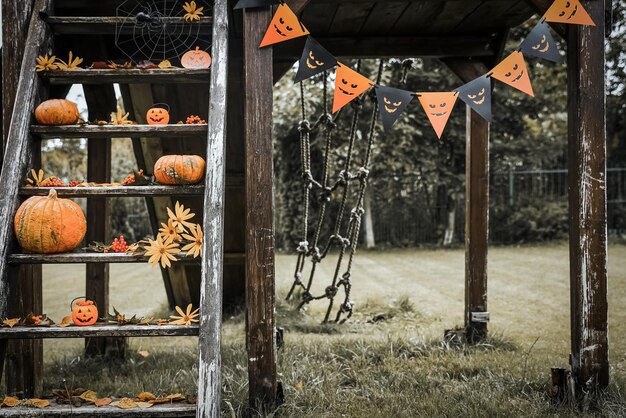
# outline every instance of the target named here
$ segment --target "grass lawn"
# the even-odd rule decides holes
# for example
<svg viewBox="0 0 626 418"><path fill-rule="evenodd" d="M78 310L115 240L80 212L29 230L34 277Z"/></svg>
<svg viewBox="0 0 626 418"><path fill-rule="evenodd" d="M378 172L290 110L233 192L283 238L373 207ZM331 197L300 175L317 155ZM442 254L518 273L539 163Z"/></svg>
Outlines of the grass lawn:
<svg viewBox="0 0 626 418"><path fill-rule="evenodd" d="M546 416L576 416L575 410L551 405L547 396L550 366L566 367L569 350L569 285L567 244L540 246L490 248L489 279L490 342L481 346L447 349L441 345L442 330L462 324L464 250L400 250L359 253L353 272L353 296L357 306L352 322L339 326L319 326L326 305L320 301L301 314L294 312L291 304L282 301L290 286L295 257L279 254L276 265L277 279L278 325L285 328L285 346L278 356L280 377L285 387L286 402L274 415L280 417L443 416L447 417ZM179 391L194 393L197 379L196 338L139 338L131 340L131 359L120 365L82 359L82 340L45 341L45 390L67 386L94 389L101 395L133 395L144 389L158 394ZM597 399L584 416L626 416L626 308L626 245L609 246L610 351L612 382L608 393ZM163 310L166 300L159 272L147 266L119 265L111 267L111 303L123 313L142 315ZM223 329L223 416L241 416L248 399L243 314L225 318ZM84 294L84 267L47 266L44 271L44 311L56 320L67 314L72 296ZM318 272L317 294L327 285L333 268L328 261ZM387 318L380 322L367 321L380 313ZM145 358L136 353L144 349L151 353Z"/></svg>

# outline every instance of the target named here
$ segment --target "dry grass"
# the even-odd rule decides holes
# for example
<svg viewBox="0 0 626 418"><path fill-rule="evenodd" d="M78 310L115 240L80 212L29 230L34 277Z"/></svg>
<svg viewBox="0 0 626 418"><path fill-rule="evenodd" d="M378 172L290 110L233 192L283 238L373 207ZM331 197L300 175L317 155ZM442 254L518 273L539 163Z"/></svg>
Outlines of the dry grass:
<svg viewBox="0 0 626 418"><path fill-rule="evenodd" d="M560 244L536 247L491 248L489 262L490 285L491 338L485 345L451 349L440 344L443 330L461 323L463 304L463 250L366 252L359 255L354 275L357 312L352 323L340 326L323 326L318 324L324 307L316 304L303 314L294 313L291 305L281 300L289 287L293 257L281 255L277 259L278 323L285 328L285 348L279 352L279 373L285 389L286 403L273 414L278 417L318 417L439 416L443 417L554 416L626 416L626 336L626 246L611 246L609 253L609 285L612 382L608 392L595 398L588 412L582 414L566 406L556 407L548 400L549 368L555 366L566 367L569 343L567 246ZM128 395L144 390L161 393L179 391L194 392L197 378L196 338L131 339L131 359L123 364L80 359L81 341L46 341L46 390L64 386L93 388L103 395ZM223 416L243 416L247 400L247 377L243 337L243 315L226 318L223 328ZM153 284L161 279L156 270L132 270L127 266L118 266L113 269L112 303L129 314L161 309L164 299L161 287ZM66 268L46 271L46 311L55 318L64 315L69 295L80 294L81 279L70 277ZM320 280L328 280L331 269L329 265L320 270ZM386 320L374 323L368 320L379 314ZM135 353L147 349L151 354L145 359Z"/></svg>

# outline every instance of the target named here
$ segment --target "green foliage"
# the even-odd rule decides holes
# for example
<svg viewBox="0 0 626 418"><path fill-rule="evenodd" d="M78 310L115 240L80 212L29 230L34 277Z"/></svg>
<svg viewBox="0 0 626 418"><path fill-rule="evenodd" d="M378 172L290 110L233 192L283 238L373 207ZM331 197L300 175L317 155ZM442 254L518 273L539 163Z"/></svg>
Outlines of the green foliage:
<svg viewBox="0 0 626 418"><path fill-rule="evenodd" d="M494 235L501 238L501 242L507 243L540 242L567 238L568 228L567 222L568 216L567 202L553 201L546 201L542 199L531 199L527 201L518 203L515 207L497 206L491 212L491 229Z"/></svg>

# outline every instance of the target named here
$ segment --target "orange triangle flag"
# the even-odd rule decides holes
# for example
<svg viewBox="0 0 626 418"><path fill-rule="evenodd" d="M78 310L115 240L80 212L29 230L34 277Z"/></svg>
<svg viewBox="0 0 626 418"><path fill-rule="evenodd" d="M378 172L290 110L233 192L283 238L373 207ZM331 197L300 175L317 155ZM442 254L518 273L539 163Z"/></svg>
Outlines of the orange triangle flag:
<svg viewBox="0 0 626 418"><path fill-rule="evenodd" d="M494 78L527 94L534 97L534 93L532 87L527 67L522 53L518 51L514 51L494 68L491 73Z"/></svg>
<svg viewBox="0 0 626 418"><path fill-rule="evenodd" d="M595 27L595 24L579 0L556 0L548 10L544 16L547 22L555 22L569 24L590 25Z"/></svg>
<svg viewBox="0 0 626 418"><path fill-rule="evenodd" d="M341 63L338 63L336 74L333 107L333 114L368 90L373 84L369 79Z"/></svg>
<svg viewBox="0 0 626 418"><path fill-rule="evenodd" d="M436 93L418 93L418 98L424 109L439 139L440 139L451 114L457 99L457 92L438 92Z"/></svg>
<svg viewBox="0 0 626 418"><path fill-rule="evenodd" d="M281 3L278 7L260 45L262 47L301 37L309 34L309 32L299 20L295 14L286 3Z"/></svg>

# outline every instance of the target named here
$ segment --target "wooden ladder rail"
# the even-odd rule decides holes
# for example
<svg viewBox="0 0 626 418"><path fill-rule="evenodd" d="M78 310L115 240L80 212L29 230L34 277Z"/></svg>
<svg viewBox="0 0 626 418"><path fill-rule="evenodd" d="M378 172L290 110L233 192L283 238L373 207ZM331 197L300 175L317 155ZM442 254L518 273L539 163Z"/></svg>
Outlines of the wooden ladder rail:
<svg viewBox="0 0 626 418"><path fill-rule="evenodd" d="M32 157L30 126L37 96L43 84L35 71L34 65L37 57L50 38L51 33L48 26L39 16L50 13L52 6L52 0L36 0L34 5L23 56L13 111L11 117L2 169L0 173L0 318L6 317L8 313L9 279L7 272L9 247L14 245L13 217L18 205L20 180L26 173L28 164ZM7 340L0 339L0 379L2 376Z"/></svg>

